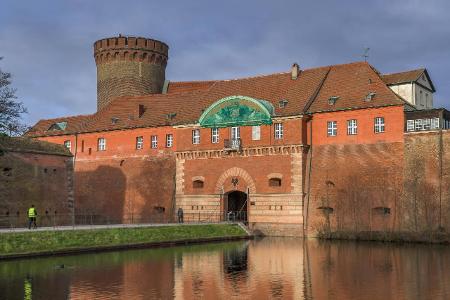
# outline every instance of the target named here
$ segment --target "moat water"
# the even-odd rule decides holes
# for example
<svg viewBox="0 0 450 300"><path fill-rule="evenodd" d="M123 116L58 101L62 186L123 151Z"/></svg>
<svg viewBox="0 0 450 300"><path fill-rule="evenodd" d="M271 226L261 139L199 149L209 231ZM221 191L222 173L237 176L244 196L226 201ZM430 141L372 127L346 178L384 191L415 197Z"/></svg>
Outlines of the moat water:
<svg viewBox="0 0 450 300"><path fill-rule="evenodd" d="M364 242L336 242L287 238L266 238L258 240L197 245L182 247L123 251L81 255L6 261L0 262L0 299L384 299L450 299L450 246L406 244L402 245Z"/></svg>

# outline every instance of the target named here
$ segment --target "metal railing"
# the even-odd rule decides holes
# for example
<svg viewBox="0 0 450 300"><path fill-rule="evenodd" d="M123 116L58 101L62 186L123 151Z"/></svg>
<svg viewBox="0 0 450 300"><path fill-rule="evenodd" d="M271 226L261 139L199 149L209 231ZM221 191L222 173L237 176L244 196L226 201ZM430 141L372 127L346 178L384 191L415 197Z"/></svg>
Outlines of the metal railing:
<svg viewBox="0 0 450 300"><path fill-rule="evenodd" d="M207 223L230 222L246 222L247 218L247 212L210 212L200 211L198 212L187 212L183 213L182 220L179 220L177 213L172 216L167 214L159 213L144 215L130 214L126 214L122 216L112 216L93 213L79 214L74 215L70 214L46 214L37 216L36 221L38 227L45 227L76 226L130 224L154 224L177 223L181 221L184 223ZM28 228L29 220L26 214L13 214L9 215L0 215L0 228L6 229L23 228Z"/></svg>
<svg viewBox="0 0 450 300"><path fill-rule="evenodd" d="M242 147L241 139L239 138L235 138L237 139L224 139L224 148L225 150L234 151L240 151Z"/></svg>

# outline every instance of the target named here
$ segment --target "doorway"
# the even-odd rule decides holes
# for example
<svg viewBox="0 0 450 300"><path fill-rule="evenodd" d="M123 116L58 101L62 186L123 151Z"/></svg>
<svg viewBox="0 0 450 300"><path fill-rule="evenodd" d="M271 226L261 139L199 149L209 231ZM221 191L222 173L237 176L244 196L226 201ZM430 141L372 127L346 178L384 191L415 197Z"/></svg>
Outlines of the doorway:
<svg viewBox="0 0 450 300"><path fill-rule="evenodd" d="M232 191L227 194L225 206L225 220L230 221L247 222L247 194L243 192L239 191Z"/></svg>

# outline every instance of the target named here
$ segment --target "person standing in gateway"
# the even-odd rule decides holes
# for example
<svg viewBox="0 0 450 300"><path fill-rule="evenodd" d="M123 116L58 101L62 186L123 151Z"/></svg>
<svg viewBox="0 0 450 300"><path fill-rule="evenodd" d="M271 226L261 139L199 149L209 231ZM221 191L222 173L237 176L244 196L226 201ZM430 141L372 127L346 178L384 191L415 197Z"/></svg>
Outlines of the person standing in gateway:
<svg viewBox="0 0 450 300"><path fill-rule="evenodd" d="M35 229L37 228L36 220L37 214L37 212L33 204L32 204L30 208L28 209L28 213L29 223L28 228L31 229L31 225L33 224Z"/></svg>

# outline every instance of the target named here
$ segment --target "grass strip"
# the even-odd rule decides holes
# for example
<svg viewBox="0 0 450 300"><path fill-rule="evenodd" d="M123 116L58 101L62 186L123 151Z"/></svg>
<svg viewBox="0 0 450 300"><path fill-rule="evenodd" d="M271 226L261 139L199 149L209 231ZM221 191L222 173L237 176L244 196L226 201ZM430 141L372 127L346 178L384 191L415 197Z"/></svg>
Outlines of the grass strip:
<svg viewBox="0 0 450 300"><path fill-rule="evenodd" d="M192 225L134 228L117 228L85 230L49 231L43 231L0 234L0 255L25 254L36 253L50 251L59 251L88 248L103 247L149 243L176 241L191 239L197 239L246 236L246 232L240 227L234 224L209 224L207 225Z"/></svg>

